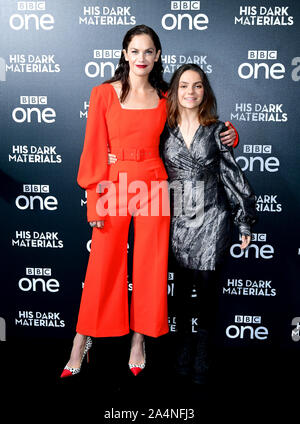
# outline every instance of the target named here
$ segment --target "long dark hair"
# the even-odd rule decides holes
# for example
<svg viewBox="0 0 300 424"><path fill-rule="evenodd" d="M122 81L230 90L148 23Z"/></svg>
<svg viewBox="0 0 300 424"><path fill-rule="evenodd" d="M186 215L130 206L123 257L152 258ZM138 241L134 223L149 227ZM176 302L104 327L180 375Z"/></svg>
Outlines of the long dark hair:
<svg viewBox="0 0 300 424"><path fill-rule="evenodd" d="M129 63L125 59L124 53L122 51L118 66L113 77L104 83L109 83L117 81L121 81L122 86L120 98L120 102L123 103L127 96L130 89L129 80ZM158 50L162 51L160 40L158 36L155 31L151 28L145 25L137 25L129 30L125 35L122 45L122 49L128 51L128 46L134 36L139 35L145 34L149 36L152 40L155 46L157 52ZM153 68L149 75L149 82L156 90L159 97L162 98L163 96L162 92L166 92L168 88L168 84L163 78L163 68L160 54L158 61L154 63Z"/></svg>
<svg viewBox="0 0 300 424"><path fill-rule="evenodd" d="M168 110L168 123L171 128L174 128L178 123L180 117L178 105L178 93L179 81L183 73L189 70L195 71L200 75L201 79L204 89L204 95L203 100L199 106L198 116L200 124L204 126L208 126L216 122L218 118L217 111L217 104L215 96L208 79L204 71L196 64L184 64L175 71L171 79L168 94L168 100L167 104Z"/></svg>

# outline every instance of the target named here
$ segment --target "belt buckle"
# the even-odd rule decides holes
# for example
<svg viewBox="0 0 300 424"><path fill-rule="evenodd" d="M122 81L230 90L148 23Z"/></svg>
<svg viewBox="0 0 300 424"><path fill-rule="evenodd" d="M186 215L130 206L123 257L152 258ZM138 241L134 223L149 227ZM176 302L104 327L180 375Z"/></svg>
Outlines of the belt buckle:
<svg viewBox="0 0 300 424"><path fill-rule="evenodd" d="M129 149L125 149L126 156L126 160L136 160L136 149L127 148Z"/></svg>
<svg viewBox="0 0 300 424"><path fill-rule="evenodd" d="M118 160L124 160L124 149L122 148L117 148L115 151L115 153L111 153L116 155Z"/></svg>

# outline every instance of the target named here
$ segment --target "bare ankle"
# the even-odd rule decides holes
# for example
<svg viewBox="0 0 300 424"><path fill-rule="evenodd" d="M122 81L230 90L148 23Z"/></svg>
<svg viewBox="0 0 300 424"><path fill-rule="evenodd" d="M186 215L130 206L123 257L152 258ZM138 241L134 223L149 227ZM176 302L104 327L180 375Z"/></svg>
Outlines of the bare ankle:
<svg viewBox="0 0 300 424"><path fill-rule="evenodd" d="M132 347L134 345L141 344L144 340L144 335L140 333L134 332L132 336L131 343Z"/></svg>

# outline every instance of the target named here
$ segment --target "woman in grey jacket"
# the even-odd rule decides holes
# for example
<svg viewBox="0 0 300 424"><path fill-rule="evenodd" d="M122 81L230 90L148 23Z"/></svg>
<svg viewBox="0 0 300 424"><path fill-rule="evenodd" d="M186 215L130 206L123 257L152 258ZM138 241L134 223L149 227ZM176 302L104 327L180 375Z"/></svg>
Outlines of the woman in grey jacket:
<svg viewBox="0 0 300 424"><path fill-rule="evenodd" d="M178 265L176 287L177 297L181 301L177 313L177 328L179 337L176 367L179 373L192 376L193 381L197 383L206 383L208 373L210 337L214 326L216 312L218 271L230 245L232 232L232 220L238 227L242 238L241 249L245 249L251 241L251 226L256 221L255 202L255 194L234 158L233 149L221 143L220 134L226 125L217 119L216 100L206 75L198 65L188 64L180 67L173 75L168 93L168 121L161 139L161 152L169 177L172 210L170 244ZM188 312L192 310L188 306L193 286L197 291L198 328L195 337L191 332Z"/></svg>

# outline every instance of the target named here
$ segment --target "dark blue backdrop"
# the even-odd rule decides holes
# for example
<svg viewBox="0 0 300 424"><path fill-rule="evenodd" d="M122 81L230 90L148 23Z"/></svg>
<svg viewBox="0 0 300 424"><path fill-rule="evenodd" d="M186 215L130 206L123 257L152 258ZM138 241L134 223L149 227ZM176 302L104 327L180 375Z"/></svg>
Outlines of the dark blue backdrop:
<svg viewBox="0 0 300 424"><path fill-rule="evenodd" d="M84 137L90 90L112 75L118 62L123 36L130 27L143 23L153 27L160 36L166 81L170 79L173 71L184 62L197 62L207 72L217 97L220 119L232 121L239 131L241 141L235 151L236 158L257 193L259 221L254 230L253 239L246 253L240 251L237 231L230 256L220 282L220 315L218 321L218 343L233 345L273 345L299 349L297 324L300 313L300 291L298 279L299 241L297 236L299 209L298 124L297 106L299 95L300 64L299 7L294 1L251 1L251 7L238 0L171 1L167 0L114 1L68 0L21 2L7 0L2 2L0 75L1 103L1 206L3 227L1 240L3 257L0 304L0 340L10 340L29 337L73 337L83 281L88 259L91 230L86 221L85 192L75 183ZM176 271L170 260L169 289L169 315L171 332L176 330Z"/></svg>

